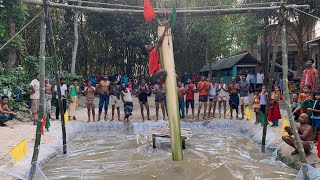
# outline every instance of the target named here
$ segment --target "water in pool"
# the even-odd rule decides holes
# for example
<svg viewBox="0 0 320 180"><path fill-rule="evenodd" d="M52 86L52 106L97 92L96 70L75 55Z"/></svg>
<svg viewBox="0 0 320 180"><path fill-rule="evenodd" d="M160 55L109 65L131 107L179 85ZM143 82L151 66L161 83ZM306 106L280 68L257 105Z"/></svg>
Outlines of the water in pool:
<svg viewBox="0 0 320 180"><path fill-rule="evenodd" d="M167 180L183 180L206 179L228 180L239 179L257 180L262 179L294 179L297 172L287 167L281 162L274 160L271 152L262 153L259 145L255 143L241 133L229 131L214 132L213 129L192 130L194 135L186 141L187 149L184 150L184 160L177 162L172 161L170 145L165 139L160 139L156 149L152 149L151 138L152 137L135 133L129 130L115 130L88 132L78 135L68 146L68 154L59 156L48 163L43 170L48 179L57 179L61 180L76 179L87 179L102 180L106 179L123 180L148 180L152 179Z"/></svg>

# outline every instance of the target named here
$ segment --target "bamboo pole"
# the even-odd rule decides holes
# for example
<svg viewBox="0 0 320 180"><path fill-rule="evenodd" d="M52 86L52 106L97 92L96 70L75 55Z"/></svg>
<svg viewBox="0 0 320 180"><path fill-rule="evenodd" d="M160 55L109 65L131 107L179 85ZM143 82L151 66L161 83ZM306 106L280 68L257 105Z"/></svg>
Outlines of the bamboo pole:
<svg viewBox="0 0 320 180"><path fill-rule="evenodd" d="M35 141L33 154L31 164L31 168L30 170L28 180L32 180L35 172L39 153L40 149L41 137L41 129L42 123L41 121L44 116L44 98L45 90L44 92L45 86L45 56L46 36L46 31L45 16L45 12L41 20L40 42L39 58L40 76L40 97L39 110L37 126L36 131L36 137Z"/></svg>
<svg viewBox="0 0 320 180"><path fill-rule="evenodd" d="M165 82L167 99L169 126L170 124L170 132L172 152L172 159L175 161L179 161L183 160L182 145L181 137L180 118L178 108L177 84L176 77L175 65L174 60L173 47L171 29L169 28L163 41L161 48L161 52L163 64L164 69L167 71L167 77ZM158 35L161 36L165 30L165 26L158 26Z"/></svg>
<svg viewBox="0 0 320 180"><path fill-rule="evenodd" d="M272 58L270 63L271 65L269 75L268 88L267 93L268 93L266 105L265 116L263 127L262 144L262 148L263 152L265 150L266 140L266 136L268 123L267 118L268 120L268 113L270 106L271 97L272 89L274 74L275 64L278 52L278 46L280 34L281 29L280 20L276 30L276 34L274 38L274 42L273 46L274 46ZM268 65L269 67L269 64Z"/></svg>
<svg viewBox="0 0 320 180"><path fill-rule="evenodd" d="M292 112L292 108L291 106L289 93L288 84L288 52L287 45L286 30L286 26L283 22L281 34L282 48L282 53L283 73L283 77L284 93L285 105L287 110L288 118L292 130L296 141L296 145L299 152L301 162L303 163L307 163L305 152L298 132L295 124L294 119Z"/></svg>
<svg viewBox="0 0 320 180"><path fill-rule="evenodd" d="M254 13L266 11L272 11L277 10L281 7L279 6L273 6L269 7L250 7L242 8L220 9L199 9L195 10L189 9L179 9L177 10L177 14L183 14L189 16L208 16L212 15L233 14L250 13ZM142 16L144 10L126 9L103 8L95 7L82 6L74 5L70 5L66 4L56 3L49 1L48 4L49 7L74 10L83 11L102 13L119 14L135 15ZM43 4L42 0L22 0L22 2L30 4L39 5L43 5ZM307 9L311 7L308 5L286 5L286 8ZM161 13L161 11L156 9L156 13Z"/></svg>
<svg viewBox="0 0 320 180"><path fill-rule="evenodd" d="M53 65L55 77L55 81L57 88L58 99L60 116L61 120L62 135L63 147L63 154L67 154L66 136L66 132L64 116L64 112L62 100L60 82L58 70L58 64L56 50L54 38L52 25L52 21L50 17L47 17L47 21L48 33L48 42L50 45L50 53L53 59Z"/></svg>

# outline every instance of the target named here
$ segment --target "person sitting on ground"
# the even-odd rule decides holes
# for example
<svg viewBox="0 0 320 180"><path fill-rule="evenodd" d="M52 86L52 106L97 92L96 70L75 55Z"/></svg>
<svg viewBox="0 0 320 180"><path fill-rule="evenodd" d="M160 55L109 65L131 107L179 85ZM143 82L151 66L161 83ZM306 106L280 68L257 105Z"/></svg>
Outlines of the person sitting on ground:
<svg viewBox="0 0 320 180"><path fill-rule="evenodd" d="M308 113L312 113L311 114L311 117L309 120L309 125L313 126L315 138L314 139L316 142L318 138L318 133L320 129L320 93L319 91L314 93L315 97L315 101L313 106L312 108L308 108ZM311 119L311 123L310 121Z"/></svg>
<svg viewBox="0 0 320 180"><path fill-rule="evenodd" d="M163 69L161 69L161 67L159 63L159 54L158 54L160 46L161 46L164 39L166 33L169 28L169 26L167 25L164 32L163 33L159 39L156 45L157 46L145 45L144 47L147 52L149 55L149 74L151 78L151 82L157 82L158 78L160 80L160 84L162 84L164 83L167 76L167 71Z"/></svg>
<svg viewBox="0 0 320 180"><path fill-rule="evenodd" d="M93 121L94 123L95 119L95 109L94 96L96 88L93 86L91 80L88 80L87 85L88 86L84 88L84 92L86 97L86 104L88 112L87 111L88 117L88 122L90 122L91 121L90 116L92 111Z"/></svg>
<svg viewBox="0 0 320 180"><path fill-rule="evenodd" d="M310 92L311 86L309 85L305 85L303 88L303 92L299 94L298 101L301 105L305 100L307 100L310 94ZM307 108L301 108L300 110L300 114L305 113L307 112Z"/></svg>
<svg viewBox="0 0 320 180"><path fill-rule="evenodd" d="M3 96L1 97L0 108L0 126L2 127L7 125L3 124L8 121L13 119L16 114L16 113L11 110L10 109L7 104L8 104L9 100L9 97L7 96Z"/></svg>
<svg viewBox="0 0 320 180"><path fill-rule="evenodd" d="M300 115L298 119L298 123L296 123L296 127L300 136L301 141L304 148L305 154L309 154L314 147L313 138L314 138L313 133L312 127L311 126L307 124L308 120L308 115L305 113L304 113ZM283 141L294 148L296 149L291 153L291 155L295 155L299 153L299 152L296 146L295 139L296 138L292 137L293 133L293 130L289 127L285 127L285 129L288 133L290 135L286 136L282 136Z"/></svg>
<svg viewBox="0 0 320 180"><path fill-rule="evenodd" d="M312 118L311 120L312 113L311 111L307 111L309 107L310 108L313 108L314 104L315 95L314 93L310 93L308 97L300 104L299 103L299 107L294 110L293 113L294 114L298 113L298 114L306 113L305 112L308 114L309 120L308 124L311 125L312 125ZM301 109L305 109L302 112L302 113L301 112Z"/></svg>

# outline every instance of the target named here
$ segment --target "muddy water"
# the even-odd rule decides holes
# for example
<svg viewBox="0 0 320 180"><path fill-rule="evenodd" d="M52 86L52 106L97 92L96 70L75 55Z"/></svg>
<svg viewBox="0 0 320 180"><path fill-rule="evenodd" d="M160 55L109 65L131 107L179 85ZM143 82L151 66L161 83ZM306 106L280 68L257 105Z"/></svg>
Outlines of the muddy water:
<svg viewBox="0 0 320 180"><path fill-rule="evenodd" d="M159 139L157 145L157 149L153 149L151 143L151 138L144 135L140 135L129 131L119 130L104 132L92 132L80 135L69 144L69 154L55 158L44 167L44 172L48 179L87 179L102 180L106 179L125 180L148 180L152 179L171 180L215 179L220 180L247 179L251 180L268 179L294 179L297 172L274 160L271 152L261 153L260 146L250 140L240 133L231 132L218 132L214 133L211 129L202 129L200 130L193 130L193 136L186 143L187 148L184 152L184 161L174 162L171 159L171 152L169 144L166 139Z"/></svg>

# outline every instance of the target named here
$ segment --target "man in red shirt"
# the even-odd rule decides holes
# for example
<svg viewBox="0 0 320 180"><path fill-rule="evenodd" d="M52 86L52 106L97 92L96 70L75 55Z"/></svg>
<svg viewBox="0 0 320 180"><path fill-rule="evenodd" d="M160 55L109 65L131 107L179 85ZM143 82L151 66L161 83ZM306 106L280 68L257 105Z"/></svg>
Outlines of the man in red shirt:
<svg viewBox="0 0 320 180"><path fill-rule="evenodd" d="M161 69L161 67L159 63L159 54L158 54L160 46L161 46L166 33L170 26L166 25L165 30L159 39L156 45L157 46L145 45L145 48L147 52L149 55L149 73L152 82L157 82L158 79L160 79L160 84L163 84L167 76L167 71L163 69Z"/></svg>
<svg viewBox="0 0 320 180"><path fill-rule="evenodd" d="M202 106L203 103L204 105L204 112L203 119L205 119L206 112L207 108L208 98L209 93L210 85L206 80L206 78L207 77L203 76L202 75L200 83L199 81L197 85L197 89L199 93L199 99L198 116L198 120L199 118L200 113Z"/></svg>
<svg viewBox="0 0 320 180"><path fill-rule="evenodd" d="M317 69L315 69L312 65L314 64L314 60L313 59L309 59L306 63L306 68L303 72L303 75L301 81L301 86L299 87L305 87L305 85L310 84L311 86L311 91L314 91L316 88L318 79L318 73Z"/></svg>
<svg viewBox="0 0 320 180"><path fill-rule="evenodd" d="M188 83L185 88L186 90L186 116L188 116L188 113L189 105L191 105L192 114L193 120L194 118L194 94L196 91L196 86L192 83L191 79L188 79L187 81Z"/></svg>

